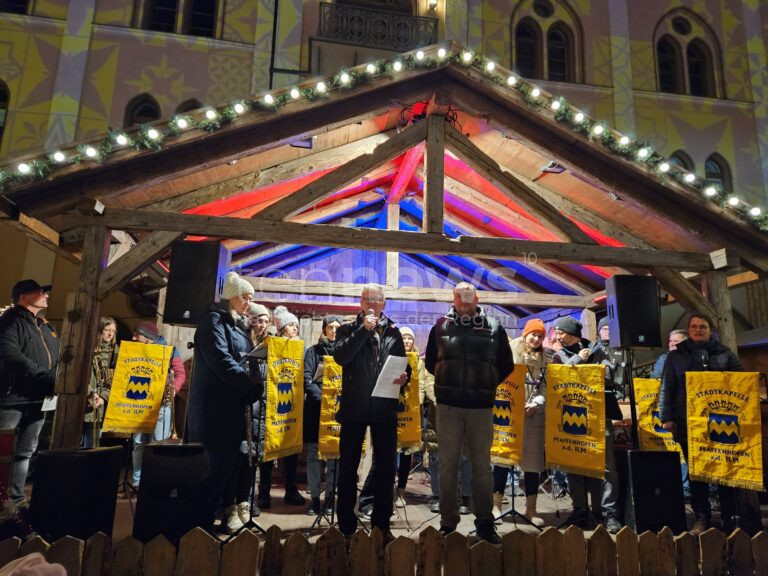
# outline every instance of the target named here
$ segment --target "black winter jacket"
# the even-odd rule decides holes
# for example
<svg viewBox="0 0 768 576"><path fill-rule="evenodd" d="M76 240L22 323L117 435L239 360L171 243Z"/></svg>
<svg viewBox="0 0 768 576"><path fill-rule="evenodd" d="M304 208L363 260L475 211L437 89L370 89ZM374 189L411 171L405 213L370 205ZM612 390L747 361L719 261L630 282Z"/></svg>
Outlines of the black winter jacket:
<svg viewBox="0 0 768 576"><path fill-rule="evenodd" d="M334 360L343 367L341 405L336 418L341 423L349 422L364 423L397 423L397 399L380 398L371 396L379 374L388 356L396 356L405 357L405 349L400 332L386 316L380 316L377 332L380 336L379 352L377 358L374 354L374 334L362 325L363 315L361 312L354 322L339 326L333 352Z"/></svg>
<svg viewBox="0 0 768 576"><path fill-rule="evenodd" d="M681 443L687 442L687 418L686 371L743 371L744 368L737 357L729 348L710 338L707 342L699 343L689 339L678 344L677 348L669 353L663 369L662 380L659 397L659 414L661 422L674 421L677 426L676 440Z"/></svg>
<svg viewBox="0 0 768 576"><path fill-rule="evenodd" d="M318 373L318 367L322 365L324 356L332 355L333 345L326 337L321 336L319 342L306 350L304 361L304 380L305 400L303 410L303 443L317 443L319 438L319 425L322 395L322 388L323 380L321 371L319 377L315 378Z"/></svg>
<svg viewBox="0 0 768 576"><path fill-rule="evenodd" d="M439 319L430 332L425 357L425 368L435 376L435 394L437 403L464 408L492 408L497 386L512 372L514 365L512 353L506 332L496 319L487 316L484 309L478 305L476 315L472 317L460 317L452 306L443 318Z"/></svg>
<svg viewBox="0 0 768 576"><path fill-rule="evenodd" d="M43 319L34 317L28 310L20 306L15 306L6 311L0 318L0 406L15 406L42 402L45 396L53 394L60 342L53 325Z"/></svg>
<svg viewBox="0 0 768 576"><path fill-rule="evenodd" d="M203 317L195 333L194 364L193 378L190 387L189 412L189 440L202 442L209 448L213 446L226 447L240 444L245 437L245 406L255 401L262 392L263 384L260 373L249 375L245 367L244 355L252 349L251 337L238 326L228 310L228 301L222 300L220 306L214 308Z"/></svg>

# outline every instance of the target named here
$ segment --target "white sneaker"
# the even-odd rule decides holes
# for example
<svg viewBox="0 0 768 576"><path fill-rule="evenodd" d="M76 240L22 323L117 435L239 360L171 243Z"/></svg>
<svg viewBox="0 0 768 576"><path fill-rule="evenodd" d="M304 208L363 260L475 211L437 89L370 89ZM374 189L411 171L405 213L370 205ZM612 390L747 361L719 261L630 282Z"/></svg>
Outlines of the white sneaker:
<svg viewBox="0 0 768 576"><path fill-rule="evenodd" d="M237 514L243 524L247 523L251 518L251 507L249 502L241 502L237 504Z"/></svg>
<svg viewBox="0 0 768 576"><path fill-rule="evenodd" d="M398 508L404 508L406 505L406 503L404 495L404 490L402 490L398 488L397 490L396 488L395 501L395 506Z"/></svg>
<svg viewBox="0 0 768 576"><path fill-rule="evenodd" d="M228 507L227 507L224 513L223 523L225 531L229 534L233 534L238 530L243 527L244 523L241 519L238 513L238 505L233 505Z"/></svg>

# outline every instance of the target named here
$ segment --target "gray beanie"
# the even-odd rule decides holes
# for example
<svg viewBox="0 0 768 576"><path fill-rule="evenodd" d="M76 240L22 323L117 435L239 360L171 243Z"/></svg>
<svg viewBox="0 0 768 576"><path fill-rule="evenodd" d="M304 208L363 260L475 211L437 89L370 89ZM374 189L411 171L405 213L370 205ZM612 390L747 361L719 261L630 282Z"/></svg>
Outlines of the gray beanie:
<svg viewBox="0 0 768 576"><path fill-rule="evenodd" d="M277 306L274 311L274 321L278 334L287 326L291 324L299 324L298 318L293 314L289 312L285 306Z"/></svg>
<svg viewBox="0 0 768 576"><path fill-rule="evenodd" d="M574 318L570 316L564 316L566 317L559 318L556 323L555 328L564 332L572 335L581 337L582 330L583 326L579 321Z"/></svg>
<svg viewBox="0 0 768 576"><path fill-rule="evenodd" d="M598 331L602 329L604 327L609 327L610 323L608 317L604 317L599 321L598 326Z"/></svg>
<svg viewBox="0 0 768 576"><path fill-rule="evenodd" d="M261 316L271 316L269 309L265 306L261 304L254 302L250 302L247 309L247 314L252 317L257 318Z"/></svg>

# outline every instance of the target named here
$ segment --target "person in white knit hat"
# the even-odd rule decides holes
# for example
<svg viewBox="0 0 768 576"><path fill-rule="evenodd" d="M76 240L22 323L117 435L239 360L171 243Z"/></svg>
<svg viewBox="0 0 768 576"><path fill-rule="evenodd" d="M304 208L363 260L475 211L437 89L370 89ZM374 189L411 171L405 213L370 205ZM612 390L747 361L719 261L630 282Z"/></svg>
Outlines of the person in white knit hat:
<svg viewBox="0 0 768 576"><path fill-rule="evenodd" d="M246 437L245 420L246 407L262 394L263 382L259 373L249 373L242 359L253 347L249 333L242 328L240 320L254 294L254 288L249 282L234 272L229 272L222 291L222 301L213 307L201 320L194 337L194 369L190 390L188 422L189 441L203 443L208 460L208 470L200 482L195 494L195 510L189 510L191 523L212 532L216 506L235 471L242 440Z"/></svg>

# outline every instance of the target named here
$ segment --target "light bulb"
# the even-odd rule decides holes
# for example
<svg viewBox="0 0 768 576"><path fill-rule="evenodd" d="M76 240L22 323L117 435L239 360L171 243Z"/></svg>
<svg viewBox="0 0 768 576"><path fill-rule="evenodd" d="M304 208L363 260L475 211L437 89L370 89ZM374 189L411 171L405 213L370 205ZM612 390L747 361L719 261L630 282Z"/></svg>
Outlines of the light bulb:
<svg viewBox="0 0 768 576"><path fill-rule="evenodd" d="M513 75L510 75L507 80L507 84L510 86L514 86L517 82L517 78Z"/></svg>
<svg viewBox="0 0 768 576"><path fill-rule="evenodd" d="M66 160L66 156L63 152L59 151L55 151L52 156L53 160L58 163L62 163Z"/></svg>
<svg viewBox="0 0 768 576"><path fill-rule="evenodd" d="M754 206L756 207L752 207L749 211L749 214L754 217L757 217L761 215L762 211L760 207Z"/></svg>
<svg viewBox="0 0 768 576"><path fill-rule="evenodd" d="M560 109L561 108L561 104L559 100L554 100L551 104L550 106L552 110L556 111Z"/></svg>
<svg viewBox="0 0 768 576"><path fill-rule="evenodd" d="M216 111L212 109L210 109L205 112L205 116L208 120L212 120L216 119L217 115Z"/></svg>
<svg viewBox="0 0 768 576"><path fill-rule="evenodd" d="M184 118L179 118L176 120L176 124L179 129L186 129L189 125L187 120Z"/></svg>
<svg viewBox="0 0 768 576"><path fill-rule="evenodd" d="M592 131L594 135L599 136L603 134L605 130L603 126L599 124L598 124L593 127Z"/></svg>
<svg viewBox="0 0 768 576"><path fill-rule="evenodd" d="M664 162L660 164L658 168L660 172L664 173L668 172L670 168L670 164L668 162Z"/></svg>
<svg viewBox="0 0 768 576"><path fill-rule="evenodd" d="M734 207L738 206L740 202L738 197L736 196L730 196L727 201L730 206Z"/></svg>
<svg viewBox="0 0 768 576"><path fill-rule="evenodd" d="M393 69L395 72L399 72L401 71L403 66L401 61L397 60L393 63Z"/></svg>
<svg viewBox="0 0 768 576"><path fill-rule="evenodd" d="M492 61L488 61L486 64L486 69L488 72L492 72L495 68L496 64Z"/></svg>
<svg viewBox="0 0 768 576"><path fill-rule="evenodd" d="M118 134L115 138L116 143L121 146L125 146L128 142L128 141L127 137L123 134Z"/></svg>
<svg viewBox="0 0 768 576"><path fill-rule="evenodd" d="M530 93L531 97L536 98L538 98L541 94L541 90L538 88L534 88Z"/></svg>
<svg viewBox="0 0 768 576"><path fill-rule="evenodd" d="M298 99L300 96L300 92L298 88L294 87L293 87L290 92L290 95L293 100Z"/></svg>
<svg viewBox="0 0 768 576"><path fill-rule="evenodd" d="M419 50L416 54L416 60L421 61L423 60L425 56L423 51Z"/></svg>
<svg viewBox="0 0 768 576"><path fill-rule="evenodd" d="M691 184L696 181L696 176L692 173L687 173L684 177L684 181L687 183Z"/></svg>
<svg viewBox="0 0 768 576"><path fill-rule="evenodd" d="M31 171L31 167L29 164L25 163L20 163L17 167L18 172L22 174L29 174Z"/></svg>
<svg viewBox="0 0 768 576"><path fill-rule="evenodd" d="M629 145L630 141L630 139L629 137L625 135L620 138L619 143L620 145L625 146Z"/></svg>
<svg viewBox="0 0 768 576"><path fill-rule="evenodd" d="M647 148L640 148L637 153L637 157L641 159L645 159L649 156L650 152Z"/></svg>
<svg viewBox="0 0 768 576"><path fill-rule="evenodd" d="M98 154L97 150L93 147L89 146L85 148L85 153L87 157L91 158L95 158Z"/></svg>
<svg viewBox="0 0 768 576"><path fill-rule="evenodd" d="M447 52L445 48L440 48L437 53L438 57L438 58L443 59L447 56Z"/></svg>
<svg viewBox="0 0 768 576"><path fill-rule="evenodd" d="M245 111L245 106L240 102L236 102L233 108L235 112L235 113L239 115L244 113Z"/></svg>
<svg viewBox="0 0 768 576"><path fill-rule="evenodd" d="M713 197L717 195L718 192L716 187L712 186L707 186L703 191L705 195L709 197Z"/></svg>
<svg viewBox="0 0 768 576"><path fill-rule="evenodd" d="M274 97L270 94L266 94L263 99L265 104L270 105L272 105L274 102Z"/></svg>
<svg viewBox="0 0 768 576"><path fill-rule="evenodd" d="M366 68L366 72L369 74L373 75L376 71L376 66L375 68L374 64L368 64Z"/></svg>
<svg viewBox="0 0 768 576"><path fill-rule="evenodd" d="M152 128L147 131L147 135L151 140L155 140L159 138L160 134L156 129Z"/></svg>
<svg viewBox="0 0 768 576"><path fill-rule="evenodd" d="M463 51L462 54L462 60L465 64L469 64L471 62L473 58L473 54L471 52L467 51Z"/></svg>
<svg viewBox="0 0 768 576"><path fill-rule="evenodd" d="M326 84L321 81L316 84L316 88L317 92L321 93L325 93L327 89Z"/></svg>
<svg viewBox="0 0 768 576"><path fill-rule="evenodd" d="M346 72L343 72L340 76L340 81L343 85L347 85L350 83L351 79L350 75Z"/></svg>
<svg viewBox="0 0 768 576"><path fill-rule="evenodd" d="M574 117L574 121L577 123L582 123L585 119L585 114L581 112L577 112Z"/></svg>

